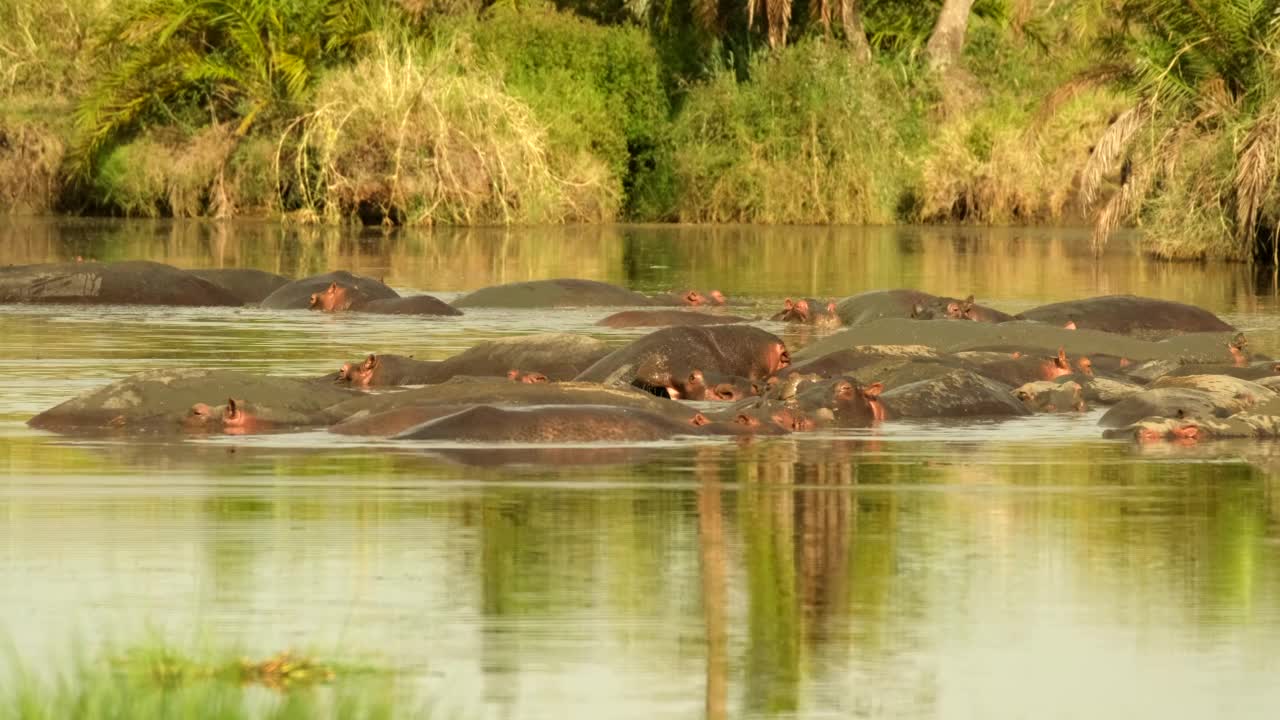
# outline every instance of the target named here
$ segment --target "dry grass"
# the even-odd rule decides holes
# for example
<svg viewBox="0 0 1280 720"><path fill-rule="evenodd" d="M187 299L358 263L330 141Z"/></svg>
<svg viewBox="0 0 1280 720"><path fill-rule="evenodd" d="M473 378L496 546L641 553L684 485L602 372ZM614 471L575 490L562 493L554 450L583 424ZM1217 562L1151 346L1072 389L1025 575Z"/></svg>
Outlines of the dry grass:
<svg viewBox="0 0 1280 720"><path fill-rule="evenodd" d="M1233 184L1235 199L1236 234L1242 243L1251 245L1256 241L1265 209L1269 206L1274 214L1276 208L1278 179L1280 175L1280 96L1276 96L1260 111L1241 144ZM1280 236L1280 224L1272 214L1271 255L1280 263Z"/></svg>
<svg viewBox="0 0 1280 720"><path fill-rule="evenodd" d="M377 213L386 222L409 224L496 224L611 220L616 214L619 201L602 163L583 153L569 157L558 168L550 157L546 132L526 105L505 92L500 82L465 64L461 55L449 49L428 52L383 45L353 68L332 73L318 88L313 111L295 122L280 140L278 173L293 180L300 192L300 218L339 221L354 215Z"/></svg>
<svg viewBox="0 0 1280 720"><path fill-rule="evenodd" d="M93 180L96 194L105 205L125 215L140 217L197 217L204 216L227 217L235 213L233 194L227 187L225 168L237 141L229 128L221 125L210 125L188 139L171 132L154 132L117 149L105 159Z"/></svg>
<svg viewBox="0 0 1280 720"><path fill-rule="evenodd" d="M49 126L28 121L0 122L0 212L12 214L39 214L51 212L56 206L61 190L60 170L66 151L66 142Z"/></svg>
<svg viewBox="0 0 1280 720"><path fill-rule="evenodd" d="M1090 144L1124 100L1114 93L1095 87L1083 87L1051 112L1026 113L1000 104L976 112L952 117L942 123L923 162L919 199L919 218L931 222L969 222L985 224L1037 223L1072 221L1082 216L1078 193L1081 172L1088 161Z"/></svg>

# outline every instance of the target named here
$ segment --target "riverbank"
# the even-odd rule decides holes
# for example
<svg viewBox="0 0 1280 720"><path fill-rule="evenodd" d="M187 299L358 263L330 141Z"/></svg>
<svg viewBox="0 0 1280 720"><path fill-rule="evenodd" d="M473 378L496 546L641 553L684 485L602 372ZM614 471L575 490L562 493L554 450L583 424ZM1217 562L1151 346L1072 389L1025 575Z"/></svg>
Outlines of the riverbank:
<svg viewBox="0 0 1280 720"><path fill-rule="evenodd" d="M1017 1L978 3L957 65L941 72L921 60L935 10L869 2L864 18L874 54L868 60L814 17L796 18L786 43L772 48L733 16L721 32L681 20L693 7L671 3L664 20L583 2L552 5L506 2L486 7L426 8L424 3L302 0L277 7L271 0L234 0L239 14L183 10L176 0L61 2L3 0L0 128L0 209L9 213L57 213L146 217L276 218L294 222L464 225L635 222L806 224L964 223L995 225L1100 222L1099 245L1118 226L1153 219L1145 250L1167 257L1251 257L1257 250L1244 236L1269 233L1272 189L1260 180L1247 232L1233 230L1237 209L1225 194L1208 201L1195 189L1211 181L1230 184L1237 168L1223 162L1219 133L1196 138L1194 158L1135 189L1135 159L1116 150L1117 125L1143 97L1137 86L1110 81L1099 48L1113 30L1104 11L1075 2L1040 10Z"/></svg>

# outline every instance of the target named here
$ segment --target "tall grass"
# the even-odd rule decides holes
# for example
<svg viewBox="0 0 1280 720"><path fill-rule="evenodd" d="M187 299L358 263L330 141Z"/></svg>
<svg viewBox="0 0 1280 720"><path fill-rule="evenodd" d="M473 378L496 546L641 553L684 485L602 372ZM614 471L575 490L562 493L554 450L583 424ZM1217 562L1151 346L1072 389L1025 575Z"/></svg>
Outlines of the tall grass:
<svg viewBox="0 0 1280 720"><path fill-rule="evenodd" d="M881 223L894 221L899 201L913 175L906 149L914 125L922 120L908 91L883 69L858 63L838 44L815 38L754 61L749 82L739 83L730 70L722 71L704 85L691 89L674 129L678 219L687 222L829 223Z"/></svg>
<svg viewBox="0 0 1280 720"><path fill-rule="evenodd" d="M526 104L511 95L499 80L472 66L460 46L433 48L383 41L372 54L352 67L330 73L318 87L313 103L315 109L291 124L280 141L279 172L297 195L284 201L298 205L300 218L336 221L358 215L401 224L482 224L602 221L614 218L620 200L604 163L587 152L555 154L546 130Z"/></svg>

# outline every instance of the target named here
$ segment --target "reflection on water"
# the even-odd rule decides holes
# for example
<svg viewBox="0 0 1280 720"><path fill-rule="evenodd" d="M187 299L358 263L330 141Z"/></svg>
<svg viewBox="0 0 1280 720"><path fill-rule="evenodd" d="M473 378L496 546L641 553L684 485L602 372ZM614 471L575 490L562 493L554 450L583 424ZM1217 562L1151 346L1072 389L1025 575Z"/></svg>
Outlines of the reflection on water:
<svg viewBox="0 0 1280 720"><path fill-rule="evenodd" d="M1280 636L1280 508L1268 444L1140 448L1099 439L1094 413L964 425L907 422L875 430L755 441L684 442L590 451L592 464L562 447L534 457L332 438L325 433L167 443L75 440L29 431L25 418L80 391L147 367L201 365L311 375L372 349L445 357L486 337L551 329L626 337L591 325L601 313L473 313L459 319L343 318L252 310L89 309L0 307L0 533L0 628L27 658L53 658L74 641L135 640L153 631L178 643L210 632L256 656L289 647L391 659L416 684L464 717L523 718L785 717L1124 718L1272 717L1280 696L1275 677ZM182 266L247 265L296 273L343 267L383 276L398 287L446 294L498 281L564 275L592 277L652 290L684 285L715 286L764 306L791 294L839 296L873 287L912 285L977 294L1009 309L1074 295L1121 291L1195 300L1273 338L1275 302L1242 267L1155 265L1120 252L1095 267L1079 233L918 229L808 230L597 228L358 237L261 225L80 224L70 230L31 220L5 229L0 263L75 257L162 259Z"/></svg>

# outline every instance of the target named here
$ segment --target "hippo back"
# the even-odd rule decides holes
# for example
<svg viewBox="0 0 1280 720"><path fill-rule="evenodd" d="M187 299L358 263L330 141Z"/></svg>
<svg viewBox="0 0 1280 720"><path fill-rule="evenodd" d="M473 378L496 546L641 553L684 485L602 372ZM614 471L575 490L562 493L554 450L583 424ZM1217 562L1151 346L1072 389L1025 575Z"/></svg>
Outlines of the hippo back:
<svg viewBox="0 0 1280 720"><path fill-rule="evenodd" d="M200 306L239 306L243 303L230 292L189 272L167 265L146 261L131 261L116 263L66 263L20 266L0 269L0 302Z"/></svg>
<svg viewBox="0 0 1280 720"><path fill-rule="evenodd" d="M560 278L556 279L511 283L479 289L455 301L453 306L461 308L480 307L541 308L552 307L627 306L646 306L654 304L646 296L611 284L584 279Z"/></svg>
<svg viewBox="0 0 1280 720"><path fill-rule="evenodd" d="M376 279L352 274L346 271L336 271L293 281L281 287L262 300L261 307L271 309L308 309L311 305L311 295L325 291L332 283L348 288L353 299L356 303L376 300L398 298L398 293Z"/></svg>

